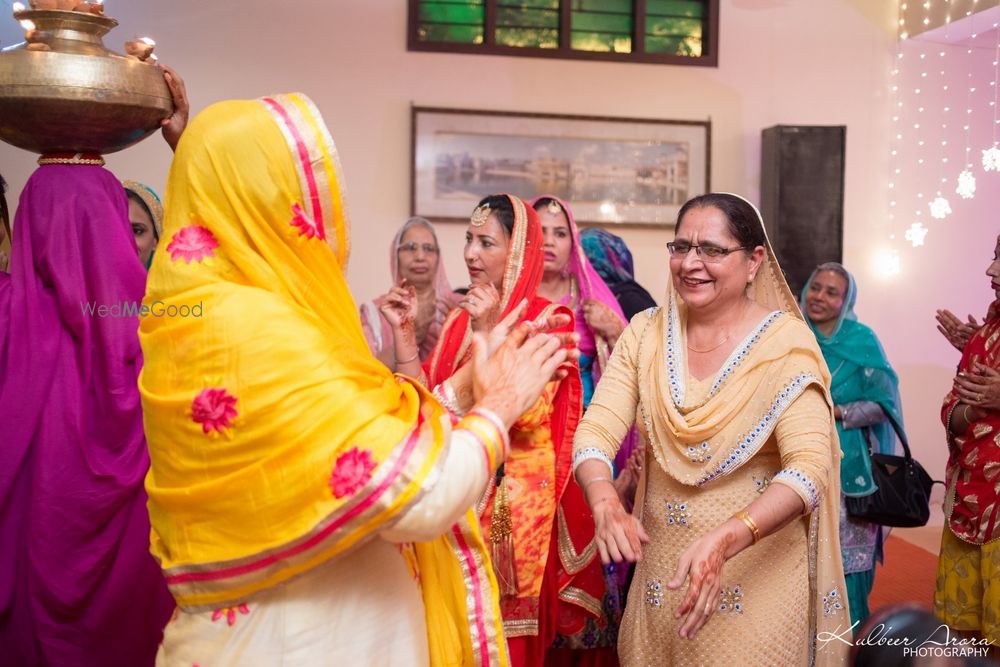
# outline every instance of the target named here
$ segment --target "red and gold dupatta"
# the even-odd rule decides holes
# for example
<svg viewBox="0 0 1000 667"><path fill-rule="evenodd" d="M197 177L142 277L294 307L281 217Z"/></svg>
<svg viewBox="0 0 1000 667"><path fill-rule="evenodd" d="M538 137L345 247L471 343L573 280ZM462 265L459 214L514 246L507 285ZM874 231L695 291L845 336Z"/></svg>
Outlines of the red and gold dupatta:
<svg viewBox="0 0 1000 667"><path fill-rule="evenodd" d="M541 557L541 563L525 563L521 553L515 556L515 566L518 570L527 566L544 569L540 596L506 596L501 600L506 637L528 639L529 664L541 664L545 651L555 637L557 619L561 633L567 621L582 628L585 615L599 616L605 586L594 542L593 524L583 495L571 475L572 441L582 410L582 389L578 371L546 390L546 396L551 396L551 408L530 434L516 426L512 431L512 448L518 439L545 440L551 432L551 445L554 451L556 511L545 517L530 517L530 508L518 507L518 498L512 497L510 503L514 521L536 519L550 526L549 539L534 552ZM560 332L574 332L573 311L536 295L544 264L542 231L536 212L517 197L508 195L516 213L507 258L501 292L501 318L525 299L529 300L524 320L541 320L556 312L570 316L570 323L561 328ZM425 368L431 387L440 384L467 362L471 354L472 334L468 312L455 308L445 322L441 337ZM518 479L517 463L509 457L505 472L509 478ZM511 649L514 662L522 651L512 643Z"/></svg>

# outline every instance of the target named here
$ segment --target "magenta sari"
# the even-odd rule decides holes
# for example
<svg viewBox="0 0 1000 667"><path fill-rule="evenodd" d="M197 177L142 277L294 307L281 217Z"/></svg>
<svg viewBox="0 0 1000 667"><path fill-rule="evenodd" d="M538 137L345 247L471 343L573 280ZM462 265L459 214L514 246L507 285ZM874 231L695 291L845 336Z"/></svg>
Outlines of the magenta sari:
<svg viewBox="0 0 1000 667"><path fill-rule="evenodd" d="M125 192L115 176L99 166L48 165L35 170L20 197L11 275L0 274L0 406L6 406L0 419L0 649L3 664L135 666L152 665L163 628L174 605L158 567L149 552L150 527L143 481L149 466L137 380L141 364L137 315L99 317L86 308L142 301L146 274L140 263L128 220Z"/></svg>

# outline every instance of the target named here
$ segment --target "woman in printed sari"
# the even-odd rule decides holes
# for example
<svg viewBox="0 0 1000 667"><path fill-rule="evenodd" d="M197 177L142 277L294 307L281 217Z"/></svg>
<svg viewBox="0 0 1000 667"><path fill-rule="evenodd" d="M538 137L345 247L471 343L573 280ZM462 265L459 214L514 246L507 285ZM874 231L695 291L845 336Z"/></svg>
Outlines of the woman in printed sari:
<svg viewBox="0 0 1000 667"><path fill-rule="evenodd" d="M490 534L494 565L499 575L504 626L514 666L541 667L558 631L582 629L587 618L600 619L605 588L602 569L593 546L593 527L586 519L589 512L570 473L572 439L581 411L582 389L576 368L563 381L549 383L540 400L518 420L510 431L511 451L498 484L491 486L481 503L483 527ZM465 257L473 287L443 326L442 336L425 369L430 382L451 395L448 378L469 361L468 337L479 321L495 310L505 317L520 298L530 301L525 319L545 318L549 312L569 315L566 331L573 331L571 311L536 295L544 268L542 232L534 209L511 195L497 195L484 198L472 215L466 235ZM462 396L455 396L460 407Z"/></svg>
<svg viewBox="0 0 1000 667"><path fill-rule="evenodd" d="M397 370L397 358L407 362L407 357L399 357L396 353L397 342L394 329L389 319L380 310L389 303L407 297L416 300L414 327L416 338L418 361L423 362L428 358L438 339L444 319L462 298L452 290L447 277L444 264L440 259L440 250L434 228L429 221L421 217L412 217L406 221L394 236L390 249L390 264L393 287L389 293L361 306L360 313L365 336L372 353L392 370Z"/></svg>
<svg viewBox="0 0 1000 667"><path fill-rule="evenodd" d="M587 409L597 383L613 349L627 322L617 300L591 265L583 250L580 240L580 233L568 203L552 195L542 195L528 202L536 210L543 231L545 258L543 277L538 290L540 296L573 310L580 343L580 372L583 389L583 408ZM600 619L588 619L583 628L561 627L555 643L568 662L573 662L574 649L601 649L596 653L607 653L605 664L617 664L615 645L624 602L623 595L628 568L616 567L613 563L606 572L607 590L602 599L604 613ZM615 460L616 472L628 471L615 477L619 492L631 502L641 460L636 458L628 469L629 459L636 447L636 431L631 429L622 444Z"/></svg>
<svg viewBox="0 0 1000 667"><path fill-rule="evenodd" d="M672 664L843 665L848 645L826 633L850 633L838 537L839 455L828 390L829 375L812 333L804 323L768 244L760 216L750 202L731 194L707 194L691 200L681 208L674 241L668 244L672 279L665 307L636 315L620 339L577 435L574 450L576 476L593 511L598 546L603 562L638 561L619 637L619 655L625 666ZM648 445L636 502L637 516L626 513L611 483L611 460L633 420L637 420Z"/></svg>
<svg viewBox="0 0 1000 667"><path fill-rule="evenodd" d="M997 444L1000 433L1000 279L1000 240L998 236L992 261L987 269L995 297L984 323L972 334L964 348L952 390L945 398L942 413L950 454L947 469L945 508L946 524L943 534L934 601L935 614L951 627L992 641L994 648L1000 644L1000 448Z"/></svg>
<svg viewBox="0 0 1000 667"><path fill-rule="evenodd" d="M586 256L598 274L602 278L617 300L627 320L631 320L634 315L646 309L657 305L647 290L635 281L632 255L623 239L605 230L595 227L583 230L580 235L580 243Z"/></svg>
<svg viewBox="0 0 1000 667"><path fill-rule="evenodd" d="M162 233L163 211L161 200L153 189L136 181L126 180L121 182L128 198L129 218L139 253L139 258L144 267L148 270L151 264L153 255Z"/></svg>
<svg viewBox="0 0 1000 667"><path fill-rule="evenodd" d="M45 164L33 173L22 192L17 213L18 236L14 238L12 272L0 277L0 498L0 663L22 666L75 665L152 666L163 628L174 606L158 566L149 553L149 525L143 481L149 466L137 381L142 360L137 334L139 314L125 310L141 302L146 278L129 224L125 192L97 155L73 164Z"/></svg>
<svg viewBox="0 0 1000 667"><path fill-rule="evenodd" d="M870 453L894 454L897 433L904 437L897 376L890 364L875 333L857 320L854 308L858 291L853 277L840 263L828 262L817 267L803 288L800 306L806 322L814 332L832 376L831 394L842 456L840 467L842 496L866 496L876 491L872 475ZM869 615L867 600L872 588L876 560L881 562L883 537L880 525L850 517L841 501L840 540L852 623L862 624Z"/></svg>
<svg viewBox="0 0 1000 667"><path fill-rule="evenodd" d="M457 424L419 383L390 373L369 351L344 276L350 245L337 152L320 115L308 98L296 94L212 105L196 118L180 143L169 177L163 251L155 255L145 302L162 315L145 317L139 333L146 359L140 382L151 462L147 483L153 550L180 609L166 629L157 662L162 665L280 664L285 665L507 665L495 585L473 506L507 452L507 427L535 400L567 354L557 336L531 336L527 325L507 334L519 308L485 340L476 338L470 393L478 404Z"/></svg>

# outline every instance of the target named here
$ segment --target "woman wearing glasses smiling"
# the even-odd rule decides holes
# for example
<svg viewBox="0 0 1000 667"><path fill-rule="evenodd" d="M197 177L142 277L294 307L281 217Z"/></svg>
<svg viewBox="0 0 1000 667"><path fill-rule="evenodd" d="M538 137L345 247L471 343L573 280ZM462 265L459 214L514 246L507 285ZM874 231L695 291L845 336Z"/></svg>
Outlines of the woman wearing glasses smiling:
<svg viewBox="0 0 1000 667"><path fill-rule="evenodd" d="M424 361L433 349L440 334L442 324L450 311L462 297L453 292L441 261L436 235L432 224L423 217L413 217L406 221L396 234L390 247L390 263L393 286L389 292L361 306L360 313L365 336L372 353L392 371L397 371L399 366L410 361ZM418 359L400 359L397 355L397 336L393 321L400 319L392 314L390 306L394 304L408 304L413 299L417 301L416 315L412 328L418 350ZM396 323L400 330L399 351L410 349L402 339L411 331L407 323ZM385 316L388 307L392 321Z"/></svg>
<svg viewBox="0 0 1000 667"><path fill-rule="evenodd" d="M851 637L838 537L839 493L839 451L829 395L829 375L813 334L804 323L771 250L759 214L748 201L731 194L708 194L688 201L680 210L674 241L669 244L671 281L665 307L637 314L622 334L574 440L575 475L592 511L598 548L603 562L638 561L619 635L619 654L623 665L672 664L844 664L846 643L826 640L838 632ZM634 420L646 437L645 463L637 494L635 516L626 513L610 480L617 446Z"/></svg>

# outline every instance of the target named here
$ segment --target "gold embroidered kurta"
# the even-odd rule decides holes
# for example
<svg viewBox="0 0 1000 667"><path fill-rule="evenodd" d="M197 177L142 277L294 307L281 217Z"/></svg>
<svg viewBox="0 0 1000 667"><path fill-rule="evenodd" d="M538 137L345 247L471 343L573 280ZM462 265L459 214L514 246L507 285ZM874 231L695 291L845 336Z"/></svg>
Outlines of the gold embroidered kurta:
<svg viewBox="0 0 1000 667"><path fill-rule="evenodd" d="M644 471L636 504L650 539L633 580L618 641L623 666L747 664L800 665L836 665L846 658L843 647L816 640L820 633L846 630L850 624L837 536L838 506L827 495L839 500L838 449L826 385L829 376L815 343L802 321L785 312L773 311L740 343L716 374L698 381L687 373L683 336L683 316L674 305L638 314L623 334L575 438L575 459L613 459L618 441L635 420L647 441ZM665 585L675 574L680 554L696 539L750 504L771 483L785 484L802 498L807 513L725 563L717 611L692 641L678 637L681 621L672 617L687 587L670 592Z"/></svg>
<svg viewBox="0 0 1000 667"><path fill-rule="evenodd" d="M774 433L750 462L731 475L721 477L700 488L682 484L665 472L647 451L645 470L649 470L641 512L642 522L651 540L636 568L619 637L619 650L623 666L672 664L677 667L734 664L759 665L804 665L808 663L809 601L808 558L808 518L799 519L725 563L723 588L716 612L692 641L677 636L683 620L672 616L686 593L686 584L674 592L665 587L676 571L680 554L697 539L751 503L767 486L779 471L792 465L815 471L815 478L825 478L826 442L829 432L828 408L820 392L811 388L795 401L780 418ZM689 376L689 391L695 399L707 393L710 381L698 382Z"/></svg>

